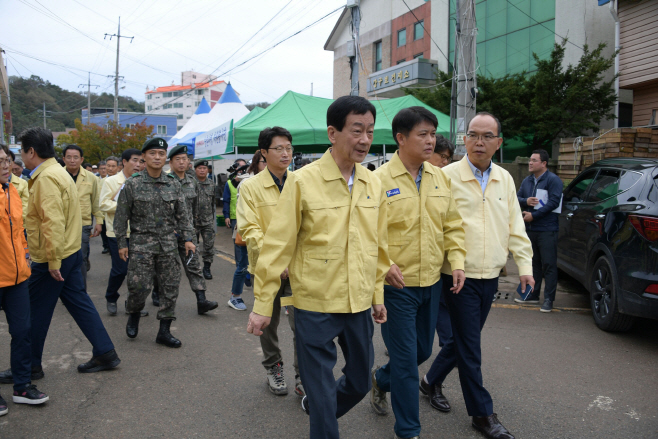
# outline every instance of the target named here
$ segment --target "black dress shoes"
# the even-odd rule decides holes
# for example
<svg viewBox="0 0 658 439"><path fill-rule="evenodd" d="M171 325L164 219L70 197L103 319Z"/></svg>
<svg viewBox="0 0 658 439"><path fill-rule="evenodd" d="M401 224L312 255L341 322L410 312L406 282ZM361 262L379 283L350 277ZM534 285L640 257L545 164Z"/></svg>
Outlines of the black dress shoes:
<svg viewBox="0 0 658 439"><path fill-rule="evenodd" d="M499 421L495 413L488 416L482 417L472 416L472 426L482 433L486 438L493 439L516 439Z"/></svg>
<svg viewBox="0 0 658 439"><path fill-rule="evenodd" d="M99 356L93 356L88 362L78 365L78 372L83 373L91 373L112 369L119 365L121 361L116 353L114 349Z"/></svg>
<svg viewBox="0 0 658 439"><path fill-rule="evenodd" d="M449 412L451 409L449 402L442 392L442 384L436 384L432 385L425 383L424 379L421 378L420 385L420 392L429 397L431 407L432 407L442 412Z"/></svg>
<svg viewBox="0 0 658 439"><path fill-rule="evenodd" d="M0 372L0 383L5 384L13 384L13 374L11 369L7 369L7 370ZM42 367L32 367L31 374L31 381L35 381L44 378L44 373Z"/></svg>

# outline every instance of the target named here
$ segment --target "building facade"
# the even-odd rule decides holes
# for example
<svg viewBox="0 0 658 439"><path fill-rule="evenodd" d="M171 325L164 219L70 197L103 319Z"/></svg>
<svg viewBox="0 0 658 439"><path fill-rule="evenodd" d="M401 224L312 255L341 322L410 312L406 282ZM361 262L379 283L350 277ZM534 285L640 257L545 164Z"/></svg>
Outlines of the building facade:
<svg viewBox="0 0 658 439"><path fill-rule="evenodd" d="M564 65L578 63L586 44L593 48L603 41L607 46L604 55L613 56L615 48L615 20L607 9L599 7L595 0L475 0L475 14L478 28L477 41L478 74L499 78L505 75L524 72L531 73L535 70L534 52L543 60L549 57L555 43L560 43L567 37ZM454 58L456 5L454 1L438 0L360 0L361 16L360 33L360 51L364 64L359 73L360 95L369 98L402 96L401 87L419 87L433 84L433 78L427 78L421 73L414 79L412 69L417 64L420 71L423 67L423 59L444 72L450 71ZM351 72L348 54L353 36L351 9L345 8L325 44L325 50L334 52L334 98L349 94ZM620 115L627 115L633 100L632 93L622 89L620 93ZM410 82L399 84L396 65L409 66L407 78ZM615 121L606 121L601 127L612 127ZM395 73L396 83L391 82L391 73ZM372 79L377 79L378 87L373 87ZM608 80L615 75L611 69ZM638 2L627 0L630 5ZM626 116L626 125L631 124Z"/></svg>
<svg viewBox="0 0 658 439"><path fill-rule="evenodd" d="M227 85L225 81L219 80L214 76L191 71L181 72L181 84L159 87L145 92L145 112L151 114L175 114L177 118L177 130L181 129L192 116L203 98L213 107L221 97Z"/></svg>
<svg viewBox="0 0 658 439"><path fill-rule="evenodd" d="M175 135L178 129L177 126L178 119L176 114L165 114L143 113L120 111L118 114L118 121L120 126L132 126L140 123L144 123L153 127L153 136L161 137L168 141ZM114 120L114 115L112 109L106 112L96 112L100 109L92 108L92 112L90 118L90 123L96 124L102 126L106 126L109 122ZM87 124L87 109L82 109L82 121Z"/></svg>
<svg viewBox="0 0 658 439"><path fill-rule="evenodd" d="M658 40L658 1L636 1L622 0L617 2L619 21L620 25L619 82L620 91L632 92L632 122L634 126L658 125L658 48L656 44Z"/></svg>

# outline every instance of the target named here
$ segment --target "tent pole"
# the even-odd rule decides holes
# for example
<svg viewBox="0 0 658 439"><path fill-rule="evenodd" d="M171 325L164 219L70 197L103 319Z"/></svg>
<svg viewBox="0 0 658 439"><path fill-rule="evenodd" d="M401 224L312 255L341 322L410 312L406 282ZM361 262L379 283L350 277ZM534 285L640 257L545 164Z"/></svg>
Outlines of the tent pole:
<svg viewBox="0 0 658 439"><path fill-rule="evenodd" d="M384 143L383 148L383 164L387 163L386 162L386 146Z"/></svg>

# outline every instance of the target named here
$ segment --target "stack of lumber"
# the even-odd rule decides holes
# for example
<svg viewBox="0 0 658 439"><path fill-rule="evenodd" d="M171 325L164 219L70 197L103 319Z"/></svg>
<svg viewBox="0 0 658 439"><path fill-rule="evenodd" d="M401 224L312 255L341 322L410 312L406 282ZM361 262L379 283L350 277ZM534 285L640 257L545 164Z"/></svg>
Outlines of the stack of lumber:
<svg viewBox="0 0 658 439"><path fill-rule="evenodd" d="M658 128L620 128L608 131L603 131L599 137L564 138L560 140L558 164L558 176L564 180L571 180L583 170L594 163L605 158L633 157L640 158L658 158Z"/></svg>

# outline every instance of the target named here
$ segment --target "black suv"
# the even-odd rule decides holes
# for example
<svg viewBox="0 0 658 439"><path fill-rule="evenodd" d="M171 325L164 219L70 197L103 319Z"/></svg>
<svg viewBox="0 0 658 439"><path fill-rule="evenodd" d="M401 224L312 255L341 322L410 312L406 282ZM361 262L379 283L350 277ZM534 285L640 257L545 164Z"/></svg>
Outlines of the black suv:
<svg viewBox="0 0 658 439"><path fill-rule="evenodd" d="M582 283L590 291L590 300L595 323L601 329L607 331L625 331L631 328L636 317L658 319L658 159L616 158L602 160L589 167L574 179L564 191L563 196L562 210L559 216L558 267Z"/></svg>

